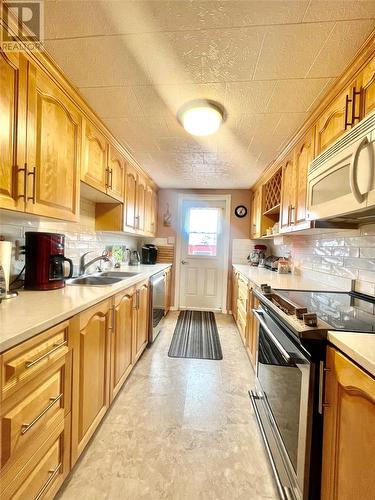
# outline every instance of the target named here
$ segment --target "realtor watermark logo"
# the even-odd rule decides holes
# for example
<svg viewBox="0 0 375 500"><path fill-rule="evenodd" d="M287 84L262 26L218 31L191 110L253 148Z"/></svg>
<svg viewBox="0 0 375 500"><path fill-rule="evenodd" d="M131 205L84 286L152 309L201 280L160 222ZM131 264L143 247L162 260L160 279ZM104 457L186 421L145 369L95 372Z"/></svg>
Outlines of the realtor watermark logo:
<svg viewBox="0 0 375 500"><path fill-rule="evenodd" d="M26 49L33 51L40 51L44 49L43 40L44 42L44 4L43 0L26 0L22 1L14 0L7 0L5 4L1 1L1 16L4 22L0 29L0 46L4 51L13 52L22 51Z"/></svg>

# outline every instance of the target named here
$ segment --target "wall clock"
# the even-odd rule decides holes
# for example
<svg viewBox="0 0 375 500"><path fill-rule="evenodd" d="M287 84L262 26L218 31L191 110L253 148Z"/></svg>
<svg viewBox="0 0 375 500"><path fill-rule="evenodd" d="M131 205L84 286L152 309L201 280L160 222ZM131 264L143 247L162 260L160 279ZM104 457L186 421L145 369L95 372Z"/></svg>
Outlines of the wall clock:
<svg viewBox="0 0 375 500"><path fill-rule="evenodd" d="M247 214L247 208L245 207L246 206L240 205L235 208L235 215L240 218L242 218L246 216Z"/></svg>

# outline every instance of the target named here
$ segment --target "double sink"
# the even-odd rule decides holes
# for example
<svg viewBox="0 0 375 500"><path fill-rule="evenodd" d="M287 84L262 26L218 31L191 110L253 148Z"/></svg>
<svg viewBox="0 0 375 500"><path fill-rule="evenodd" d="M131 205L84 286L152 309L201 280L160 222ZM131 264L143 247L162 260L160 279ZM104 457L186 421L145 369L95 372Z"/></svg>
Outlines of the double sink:
<svg viewBox="0 0 375 500"><path fill-rule="evenodd" d="M92 275L82 276L74 278L67 280L67 285L76 285L95 286L112 285L121 281L124 279L136 276L141 272L133 272L109 271L105 272L97 273Z"/></svg>

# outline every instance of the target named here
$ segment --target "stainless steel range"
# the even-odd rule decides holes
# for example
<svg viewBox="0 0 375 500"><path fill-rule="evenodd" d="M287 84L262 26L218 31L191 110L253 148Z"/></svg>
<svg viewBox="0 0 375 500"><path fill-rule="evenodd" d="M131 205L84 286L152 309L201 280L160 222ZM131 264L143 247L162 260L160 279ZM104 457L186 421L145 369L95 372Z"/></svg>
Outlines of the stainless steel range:
<svg viewBox="0 0 375 500"><path fill-rule="evenodd" d="M249 393L275 476L281 499L319 499L321 469L324 369L327 331L335 330L375 333L374 298L353 293L337 292L273 290L267 285L262 285L260 290L253 290L261 305L253 312L258 324L258 351L256 371L256 387Z"/></svg>

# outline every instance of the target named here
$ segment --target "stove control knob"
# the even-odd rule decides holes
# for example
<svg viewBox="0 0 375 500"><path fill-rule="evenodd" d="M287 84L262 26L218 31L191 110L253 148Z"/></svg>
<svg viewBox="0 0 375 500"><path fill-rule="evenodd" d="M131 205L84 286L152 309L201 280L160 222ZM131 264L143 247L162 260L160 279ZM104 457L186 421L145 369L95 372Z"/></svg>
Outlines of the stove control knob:
<svg viewBox="0 0 375 500"><path fill-rule="evenodd" d="M306 313L308 314L303 314L303 320L305 324L306 325L310 327L316 327L317 325L317 315L314 313Z"/></svg>
<svg viewBox="0 0 375 500"><path fill-rule="evenodd" d="M297 318L297 319L301 320L303 319L303 315L307 313L307 308L304 308L300 307L295 309L295 314Z"/></svg>
<svg viewBox="0 0 375 500"><path fill-rule="evenodd" d="M261 291L264 293L271 293L271 286L267 284L261 284Z"/></svg>

